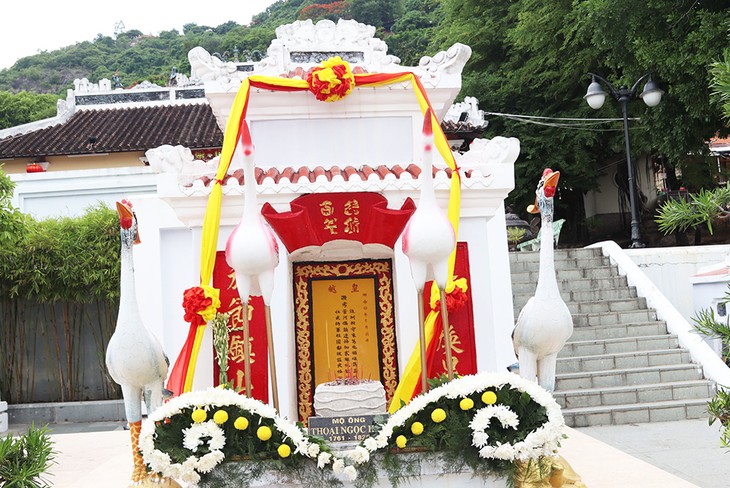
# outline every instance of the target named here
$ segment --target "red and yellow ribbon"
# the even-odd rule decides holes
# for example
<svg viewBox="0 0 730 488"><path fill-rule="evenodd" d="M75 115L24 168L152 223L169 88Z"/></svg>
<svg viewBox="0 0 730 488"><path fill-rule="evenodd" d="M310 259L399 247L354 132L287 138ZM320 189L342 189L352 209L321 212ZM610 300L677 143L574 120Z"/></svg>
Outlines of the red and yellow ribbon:
<svg viewBox="0 0 730 488"><path fill-rule="evenodd" d="M247 111L252 87L265 90L290 92L311 90L310 85L306 80L254 75L243 80L234 101L224 134L224 140L218 168L211 192L209 196L203 224L200 263L200 284L208 285L212 278L217 244L222 202L222 182L227 174ZM171 373L167 388L177 394L191 391L197 357L202 340L205 324L198 326L192 326L187 339ZM355 88L378 87L399 83L410 82L421 110L424 114L431 105L424 88L417 76L410 72L400 73L369 73L352 75ZM458 226L460 214L460 178L451 149L436 117L432 115L436 147L444 160L452 171L448 216L458 236ZM420 366L416 347L416 378L420 376ZM450 270L453 274L455 250L450 257ZM401 382L412 374L407 366ZM404 391L408 391L408 386L404 386Z"/></svg>

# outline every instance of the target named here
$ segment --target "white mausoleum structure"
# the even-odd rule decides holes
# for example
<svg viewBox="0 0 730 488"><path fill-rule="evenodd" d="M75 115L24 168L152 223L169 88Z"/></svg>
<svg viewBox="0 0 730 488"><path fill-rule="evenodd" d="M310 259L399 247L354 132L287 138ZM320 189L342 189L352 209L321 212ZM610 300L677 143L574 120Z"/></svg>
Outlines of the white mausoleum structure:
<svg viewBox="0 0 730 488"><path fill-rule="evenodd" d="M247 114L254 144L259 203L267 203L277 212L290 212L292 200L302 196L360 192L375 193L385 198L388 209L400 209L409 198L417 202L420 188L417 168L420 158L423 116L410 81L379 87L355 88L351 94L336 103L320 102L310 92L280 92L252 87ZM461 215L457 240L467 246L477 366L479 371L503 370L515 360L510 338L514 321L508 260L503 200L514 185L513 164L520 151L517 139L497 138L473 141L469 152L454 155L461 175ZM139 299L147 325L159 336L172 362L184 342L187 329L181 305L184 290L199 283L202 226L213 174L210 167L200 175L181 175L182 168L191 166L183 151L179 163L174 156L156 159L154 152L148 152L151 167L160 169L156 195L133 198L143 243L134 248ZM191 51L192 79L203 72L205 94L220 125L224 128L243 76L257 75L299 77L323 60L338 54L350 64L354 72L413 72L421 81L439 120L443 119L461 88L461 71L471 52L468 46L458 44L432 57L424 57L418 67L401 67L382 41L374 38L374 28L352 21L326 21L300 21L280 27L266 57L250 71L236 71L196 50ZM271 310L282 415L297 416L297 347L293 267L302 262L334 263L357 260L386 260L391 262L398 373L402 372L418 340L417 298L407 259L402 252L400 240L391 247L336 239L319 246L309 246L290 253L281 241ZM235 159L224 181L218 250L224 250L227 238L241 217L244 199L240 165ZM208 330L197 361L194 390L213 384L215 359ZM437 154L434 163L434 183L439 203L445 211L450 197L450 170Z"/></svg>

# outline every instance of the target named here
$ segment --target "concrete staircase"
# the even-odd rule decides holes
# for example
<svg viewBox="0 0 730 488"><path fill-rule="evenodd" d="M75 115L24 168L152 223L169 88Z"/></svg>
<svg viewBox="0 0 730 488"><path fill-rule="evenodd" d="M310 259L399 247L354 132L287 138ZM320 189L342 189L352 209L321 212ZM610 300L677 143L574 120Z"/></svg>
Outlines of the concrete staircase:
<svg viewBox="0 0 730 488"><path fill-rule="evenodd" d="M667 332L666 323L657 319L655 310L648 309L644 299L637 297L636 292L601 253L598 249L555 250L555 268L561 294L573 315L574 333L558 358L555 398L563 409L566 424L573 427L677 420L706 417L706 403L715 393L714 383L703 378L700 366L691 362L689 352L679 347L677 337ZM511 252L510 258L515 317L535 291L538 276L539 252Z"/></svg>

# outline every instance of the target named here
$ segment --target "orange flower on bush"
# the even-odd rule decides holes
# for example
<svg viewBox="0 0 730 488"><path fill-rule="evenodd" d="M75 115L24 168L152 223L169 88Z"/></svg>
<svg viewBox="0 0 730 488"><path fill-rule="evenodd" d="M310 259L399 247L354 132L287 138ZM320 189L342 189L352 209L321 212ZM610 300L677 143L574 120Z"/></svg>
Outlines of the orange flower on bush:
<svg viewBox="0 0 730 488"><path fill-rule="evenodd" d="M207 285L193 287L185 290L183 300L183 307L185 311L184 320L188 322L192 325L203 325L208 321L213 319L220 305L219 290Z"/></svg>
<svg viewBox="0 0 730 488"><path fill-rule="evenodd" d="M323 62L322 65L311 70L307 78L309 89L316 97L319 101L333 102L341 99L348 95L353 89L355 84L354 76L347 62L336 56Z"/></svg>

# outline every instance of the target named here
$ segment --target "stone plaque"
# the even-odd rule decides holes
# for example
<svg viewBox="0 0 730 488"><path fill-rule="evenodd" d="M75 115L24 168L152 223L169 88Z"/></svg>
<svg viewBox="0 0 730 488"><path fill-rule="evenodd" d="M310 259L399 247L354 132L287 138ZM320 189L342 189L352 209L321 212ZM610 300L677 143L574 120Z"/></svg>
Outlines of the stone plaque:
<svg viewBox="0 0 730 488"><path fill-rule="evenodd" d="M361 415L356 416L320 417L317 416L309 417L308 426L308 430L309 434L323 438L330 442L360 441L372 435L376 429L376 419L384 417L373 415Z"/></svg>

